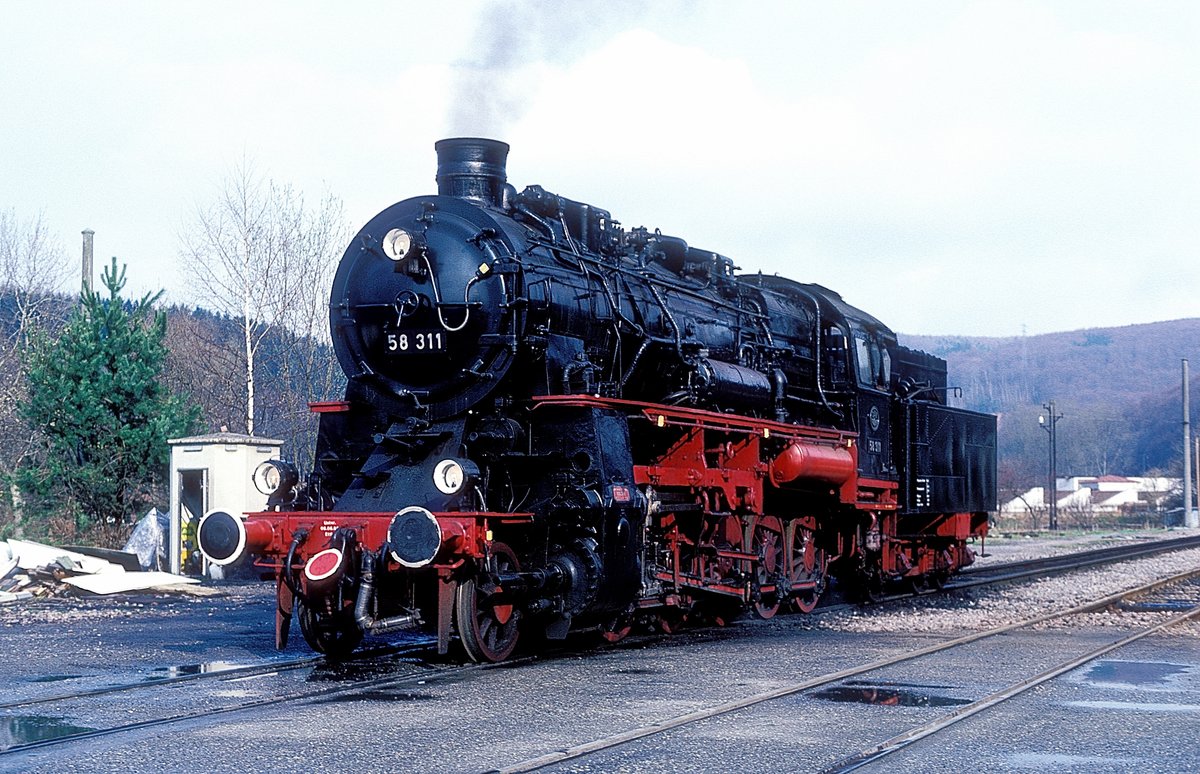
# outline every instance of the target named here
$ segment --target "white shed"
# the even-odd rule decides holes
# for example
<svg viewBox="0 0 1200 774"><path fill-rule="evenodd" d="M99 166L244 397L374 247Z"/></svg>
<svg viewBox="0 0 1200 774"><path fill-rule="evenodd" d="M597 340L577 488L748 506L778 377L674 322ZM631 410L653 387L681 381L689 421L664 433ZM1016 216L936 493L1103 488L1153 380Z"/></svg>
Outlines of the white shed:
<svg viewBox="0 0 1200 774"><path fill-rule="evenodd" d="M205 569L195 548L195 531L200 519L211 510L219 509L234 514L263 510L268 499L253 486L252 473L263 461L279 458L283 441L227 432L221 432L208 435L168 440L171 447L170 466L170 552L171 572L189 571L202 573Z"/></svg>

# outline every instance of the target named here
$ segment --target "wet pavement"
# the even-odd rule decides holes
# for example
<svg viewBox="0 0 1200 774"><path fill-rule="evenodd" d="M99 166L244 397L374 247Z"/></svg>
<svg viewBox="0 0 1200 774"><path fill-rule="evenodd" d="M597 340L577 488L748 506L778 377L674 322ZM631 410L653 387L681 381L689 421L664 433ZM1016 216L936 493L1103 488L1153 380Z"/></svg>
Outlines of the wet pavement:
<svg viewBox="0 0 1200 774"><path fill-rule="evenodd" d="M860 633L815 629L805 617L781 617L542 660L445 674L415 674L413 658L393 657L249 676L206 679L115 694L99 705L86 701L0 710L0 748L132 721L261 700L258 708L0 756L0 771L62 772L119 770L132 772L249 771L484 771L727 701L734 700L939 640L939 636L890 632ZM1043 669L1089 647L1120 637L1113 629L1096 625L1084 630L1021 631L980 642L943 659L903 664L639 740L592 757L561 763L550 771L817 771L906 729L946 714L1007 685L1015 672ZM1135 643L861 769L865 771L1193 771L1200 767L1200 639L1168 633ZM47 600L45 610L25 611L23 625L0 619L0 652L17 655L0 662L1 703L142 680L214 674L277 655L273 648L270 586L232 587L226 597L143 599L113 614L93 601ZM305 701L272 701L272 697L299 692L311 694ZM283 657L308 655L301 640L292 644ZM409 678L380 685L376 680L410 674Z"/></svg>

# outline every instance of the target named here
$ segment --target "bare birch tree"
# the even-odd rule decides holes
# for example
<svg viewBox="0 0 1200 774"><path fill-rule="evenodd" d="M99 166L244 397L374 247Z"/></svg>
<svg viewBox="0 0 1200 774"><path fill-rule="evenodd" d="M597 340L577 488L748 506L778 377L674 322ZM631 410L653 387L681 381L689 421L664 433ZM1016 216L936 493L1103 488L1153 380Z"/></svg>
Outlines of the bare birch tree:
<svg viewBox="0 0 1200 774"><path fill-rule="evenodd" d="M60 322L65 311L60 294L69 274L69 264L61 242L51 234L41 214L22 221L12 209L0 212L0 357L0 471L7 481L23 456L29 451L33 436L26 423L19 418L16 409L26 395L26 382L23 376L23 353L34 330ZM12 532L20 537L19 513L21 502L20 492L13 486L9 491L14 506Z"/></svg>
<svg viewBox="0 0 1200 774"><path fill-rule="evenodd" d="M254 435L263 408L257 404L256 365L265 340L282 342L279 354L280 375L296 398L323 397L322 353L327 355L328 327L327 298L334 267L348 237L341 199L327 194L313 207L307 206L303 194L289 185L262 178L248 161L243 161L225 180L214 202L198 208L183 237L182 255L201 304L237 320L241 334L241 363L245 403L244 421L247 434ZM278 417L284 425L296 417Z"/></svg>
<svg viewBox="0 0 1200 774"><path fill-rule="evenodd" d="M60 293L69 269L61 242L51 236L41 214L34 218L20 221L13 210L0 213L0 284L8 302L5 306L3 319L5 338L0 351L0 367L8 374L8 366L18 360L19 351L25 344L32 329L44 319L46 306L53 303L55 294Z"/></svg>

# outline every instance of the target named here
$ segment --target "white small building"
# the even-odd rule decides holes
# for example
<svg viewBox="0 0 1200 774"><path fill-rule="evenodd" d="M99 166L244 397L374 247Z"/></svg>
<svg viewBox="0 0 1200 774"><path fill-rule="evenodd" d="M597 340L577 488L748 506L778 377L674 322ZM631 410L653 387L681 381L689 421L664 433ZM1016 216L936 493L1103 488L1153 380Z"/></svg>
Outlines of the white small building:
<svg viewBox="0 0 1200 774"><path fill-rule="evenodd" d="M1180 485L1180 479L1163 477L1128 477L1112 475L1097 476L1077 476L1057 479L1055 500L1058 510L1066 512L1117 513L1141 507L1148 511L1158 510L1167 496ZM1004 515L1019 515L1047 508L1047 500L1044 487L1035 487L1001 504L1000 513Z"/></svg>
<svg viewBox="0 0 1200 774"><path fill-rule="evenodd" d="M283 441L227 432L170 440L170 552L171 572L179 573L183 570L204 571L204 566L196 564L195 531L200 519L211 510L223 510L233 515L262 510L268 499L253 486L252 475L261 462L279 458Z"/></svg>

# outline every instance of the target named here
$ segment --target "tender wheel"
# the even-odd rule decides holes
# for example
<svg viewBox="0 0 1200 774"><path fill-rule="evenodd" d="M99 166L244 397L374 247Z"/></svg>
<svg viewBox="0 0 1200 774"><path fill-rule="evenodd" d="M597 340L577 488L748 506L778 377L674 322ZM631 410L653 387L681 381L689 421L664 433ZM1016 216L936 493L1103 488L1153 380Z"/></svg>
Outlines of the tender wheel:
<svg viewBox="0 0 1200 774"><path fill-rule="evenodd" d="M624 639L632 630L633 619L629 616L625 614L618 614L601 625L600 630L600 634L604 641L611 643L616 643Z"/></svg>
<svg viewBox="0 0 1200 774"><path fill-rule="evenodd" d="M300 601L297 606L300 629L306 641L313 650L332 659L346 658L363 640L363 633L354 622L352 608L348 607L335 614L319 613Z"/></svg>
<svg viewBox="0 0 1200 774"><path fill-rule="evenodd" d="M686 616L682 611L677 608L667 608L660 611L654 623L656 629L662 633L670 635L679 631L682 627L686 620Z"/></svg>
<svg viewBox="0 0 1200 774"><path fill-rule="evenodd" d="M475 662L498 662L507 658L515 649L519 635L519 612L500 588L495 586L486 574L460 581L456 591L455 604L455 619L461 643L468 658ZM514 552L505 543L493 542L491 572L502 573L519 571L519 565Z"/></svg>
<svg viewBox="0 0 1200 774"><path fill-rule="evenodd" d="M809 518L793 521L789 527L790 531L788 565L788 574L792 591L791 605L800 612L809 613L815 608L826 585L827 555L817 546L815 524Z"/></svg>
<svg viewBox="0 0 1200 774"><path fill-rule="evenodd" d="M772 618L780 608L782 597L778 589L778 583L783 572L785 563L785 545L783 523L775 516L765 516L760 519L753 520L747 527L746 543L749 547L749 552L759 555L755 570L754 598L751 609L756 616L762 619Z"/></svg>
<svg viewBox="0 0 1200 774"><path fill-rule="evenodd" d="M860 565L856 579L859 600L863 603L871 604L880 602L885 600L887 596L886 582L879 569L878 554L868 556L864 555L860 560Z"/></svg>
<svg viewBox="0 0 1200 774"><path fill-rule="evenodd" d="M925 595L935 593L943 588L945 582L945 578L941 573L936 572L928 574L915 576L910 579L910 584L914 593L918 595Z"/></svg>

